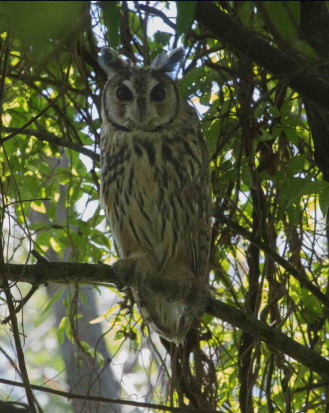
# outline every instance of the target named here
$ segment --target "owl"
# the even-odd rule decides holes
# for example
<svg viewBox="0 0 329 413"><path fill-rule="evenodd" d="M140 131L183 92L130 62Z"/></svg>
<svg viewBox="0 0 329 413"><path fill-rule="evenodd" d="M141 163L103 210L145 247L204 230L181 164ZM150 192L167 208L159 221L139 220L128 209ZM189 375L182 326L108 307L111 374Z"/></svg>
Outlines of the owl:
<svg viewBox="0 0 329 413"><path fill-rule="evenodd" d="M196 112L179 94L176 83L170 76L184 56L184 49L178 48L167 54L159 54L150 67L136 67L116 54L112 49L103 48L100 62L108 77L102 96L101 169L101 199L121 259L116 264L131 262L137 272L144 277L150 275L177 282L202 292L206 286L210 233L210 191L207 149ZM178 345L184 338L197 314L194 308L181 302L175 302L144 288L142 282L140 288L131 290L145 322L162 337Z"/></svg>

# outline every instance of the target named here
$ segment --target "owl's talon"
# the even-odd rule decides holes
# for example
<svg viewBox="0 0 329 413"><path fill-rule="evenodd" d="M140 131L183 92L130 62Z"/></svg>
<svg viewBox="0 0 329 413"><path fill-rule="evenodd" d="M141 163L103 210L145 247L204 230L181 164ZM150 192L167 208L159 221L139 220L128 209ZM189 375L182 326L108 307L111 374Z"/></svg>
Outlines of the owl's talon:
<svg viewBox="0 0 329 413"><path fill-rule="evenodd" d="M129 259L118 259L113 265L112 263L112 268L115 273L122 279L122 284L117 287L121 291L126 291L131 283L131 278L133 277L135 270L134 271L135 265L135 264L133 260Z"/></svg>

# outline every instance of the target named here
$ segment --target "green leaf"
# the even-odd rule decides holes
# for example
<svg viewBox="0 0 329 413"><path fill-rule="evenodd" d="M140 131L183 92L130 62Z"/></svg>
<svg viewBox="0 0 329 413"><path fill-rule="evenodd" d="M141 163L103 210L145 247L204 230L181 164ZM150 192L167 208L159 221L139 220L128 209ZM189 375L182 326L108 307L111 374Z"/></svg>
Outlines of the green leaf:
<svg viewBox="0 0 329 413"><path fill-rule="evenodd" d="M317 194L321 193L324 189L329 187L329 184L323 181L313 181L311 177L303 178L298 177L294 177L281 183L280 187L279 196L279 201L283 208L286 208L295 202L298 202L301 197L305 195Z"/></svg>
<svg viewBox="0 0 329 413"><path fill-rule="evenodd" d="M329 185L327 182L327 187L324 187L322 191L320 191L319 196L319 203L321 211L324 217L326 216L328 211L329 205Z"/></svg>
<svg viewBox="0 0 329 413"><path fill-rule="evenodd" d="M287 170L288 170L290 176L292 176L302 171L304 167L306 159L306 154L300 154L302 155L298 155L290 160L287 166Z"/></svg>
<svg viewBox="0 0 329 413"><path fill-rule="evenodd" d="M253 186L253 180L249 165L245 162L242 163L241 172L242 172L241 177L242 182L249 188L252 188Z"/></svg>
<svg viewBox="0 0 329 413"><path fill-rule="evenodd" d="M42 314L46 313L53 304L56 301L62 296L64 289L64 287L60 287L58 291L46 302L46 304L43 309L41 313Z"/></svg>
<svg viewBox="0 0 329 413"><path fill-rule="evenodd" d="M80 340L79 343L79 345L81 345L85 352L91 355L92 356L94 356L95 350L88 342Z"/></svg>
<svg viewBox="0 0 329 413"><path fill-rule="evenodd" d="M220 115L222 116L227 115L230 111L232 103L232 100L230 99L228 99L224 101L220 109Z"/></svg>
<svg viewBox="0 0 329 413"><path fill-rule="evenodd" d="M13 35L21 41L24 46L32 46L31 51L34 55L34 59L39 59L43 57L40 53L50 49L52 43L48 40L63 41L68 35L72 36L74 32L71 28L76 28L79 21L81 21L86 3L79 1L51 2L29 1L30 2L18 1L14 2L0 1L0 32L11 30Z"/></svg>
<svg viewBox="0 0 329 413"><path fill-rule="evenodd" d="M256 118L260 117L261 116L266 112L267 108L267 104L263 103L259 103L261 104L257 104L257 105L254 112Z"/></svg>
<svg viewBox="0 0 329 413"><path fill-rule="evenodd" d="M263 4L267 13L268 17L276 30L283 39L292 42L297 39L298 35L299 19L300 10L299 9L299 2L269 1L265 1L261 3Z"/></svg>
<svg viewBox="0 0 329 413"><path fill-rule="evenodd" d="M290 142L293 144L297 144L298 142L298 137L296 131L297 130L293 127L284 127L283 130L285 134L289 141Z"/></svg>
<svg viewBox="0 0 329 413"><path fill-rule="evenodd" d="M57 337L60 345L61 344L64 342L64 339L67 328L69 328L69 319L68 321L67 317L63 317L58 327L57 333Z"/></svg>
<svg viewBox="0 0 329 413"><path fill-rule="evenodd" d="M295 225L297 224L301 214L301 209L299 205L298 204L294 204L294 205L291 204L286 207L283 208L283 209L287 214L288 215L290 224Z"/></svg>
<svg viewBox="0 0 329 413"><path fill-rule="evenodd" d="M322 309L316 297L314 297L312 293L311 293L307 290L303 288L299 289L298 292L299 296L300 294L301 302L304 307L302 314L304 319L306 319L306 320L308 324L316 322L322 314Z"/></svg>
<svg viewBox="0 0 329 413"><path fill-rule="evenodd" d="M204 325L207 325L211 323L211 322L214 318L213 316L208 314L204 314L203 319Z"/></svg>
<svg viewBox="0 0 329 413"><path fill-rule="evenodd" d="M283 118L288 117L286 116L290 115L292 107L292 102L289 100L288 100L284 102L280 108L280 117Z"/></svg>
<svg viewBox="0 0 329 413"><path fill-rule="evenodd" d="M266 141L273 140L273 136L266 131L267 130L262 129L260 132L260 136L259 134L258 139L260 141Z"/></svg>
<svg viewBox="0 0 329 413"><path fill-rule="evenodd" d="M186 74L183 78L178 81L178 85L181 96L187 97L188 96L197 92L200 88L206 72L204 67L198 67Z"/></svg>
<svg viewBox="0 0 329 413"><path fill-rule="evenodd" d="M196 5L196 1L178 1L176 2L177 8L177 31L179 35L186 33L193 22L194 18Z"/></svg>
<svg viewBox="0 0 329 413"><path fill-rule="evenodd" d="M121 17L119 9L119 1L102 1L101 3L105 24L108 30L109 36L109 43L113 48L117 48L120 42L119 31L120 21Z"/></svg>
<svg viewBox="0 0 329 413"><path fill-rule="evenodd" d="M120 340L125 337L125 335L123 331L121 330L120 330L116 332L114 337L114 341Z"/></svg>
<svg viewBox="0 0 329 413"><path fill-rule="evenodd" d="M214 152L217 146L218 139L220 131L221 125L221 123L218 118L211 123L209 127L208 128L206 124L201 125L204 127L204 134L206 138L208 148L210 153Z"/></svg>
<svg viewBox="0 0 329 413"><path fill-rule="evenodd" d="M161 31L157 31L154 35L154 39L156 43L160 46L167 46L172 35L173 34Z"/></svg>
<svg viewBox="0 0 329 413"><path fill-rule="evenodd" d="M279 118L280 116L280 112L278 108L273 106L272 105L269 109L269 113L275 118Z"/></svg>
<svg viewBox="0 0 329 413"><path fill-rule="evenodd" d="M253 3L248 1L247 2L245 1L246 2L241 2L237 3L238 7L237 16L241 21L243 24L247 25L250 23L251 17L253 13Z"/></svg>

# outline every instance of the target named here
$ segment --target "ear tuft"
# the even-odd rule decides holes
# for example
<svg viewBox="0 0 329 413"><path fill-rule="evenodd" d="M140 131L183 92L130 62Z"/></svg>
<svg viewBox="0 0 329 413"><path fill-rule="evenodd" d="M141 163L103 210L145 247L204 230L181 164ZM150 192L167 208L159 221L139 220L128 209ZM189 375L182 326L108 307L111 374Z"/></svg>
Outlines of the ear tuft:
<svg viewBox="0 0 329 413"><path fill-rule="evenodd" d="M184 57L185 53L185 52L184 48L176 48L169 54L163 53L158 55L153 62L151 66L151 68L167 73L173 72L178 64L181 62Z"/></svg>
<svg viewBox="0 0 329 413"><path fill-rule="evenodd" d="M109 47L103 47L101 50L101 55L99 59L99 62L104 71L106 72L108 76L112 75L113 73L123 69L129 66L129 61L124 60L119 54L117 51Z"/></svg>

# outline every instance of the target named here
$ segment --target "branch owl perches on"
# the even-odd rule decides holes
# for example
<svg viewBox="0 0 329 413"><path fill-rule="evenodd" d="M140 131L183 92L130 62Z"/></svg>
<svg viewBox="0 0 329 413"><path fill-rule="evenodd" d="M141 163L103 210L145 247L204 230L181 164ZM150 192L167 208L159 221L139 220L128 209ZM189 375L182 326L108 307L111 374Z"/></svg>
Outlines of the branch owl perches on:
<svg viewBox="0 0 329 413"><path fill-rule="evenodd" d="M181 47L168 54L160 54L149 67L135 67L108 48L104 48L100 62L108 76L102 98L101 173L101 197L120 257L116 267L133 265L136 271L145 277L149 274L180 282L203 292L206 285L210 238L210 188L208 172L208 154L198 118L194 109L180 96L175 82L168 76L184 57L184 51ZM159 335L178 344L184 339L196 314L192 308L182 303L171 302L162 296L148 291L142 285L137 289L133 289L133 294L145 320Z"/></svg>

